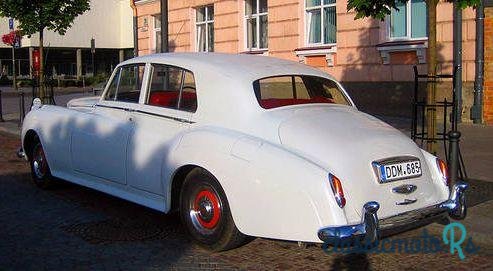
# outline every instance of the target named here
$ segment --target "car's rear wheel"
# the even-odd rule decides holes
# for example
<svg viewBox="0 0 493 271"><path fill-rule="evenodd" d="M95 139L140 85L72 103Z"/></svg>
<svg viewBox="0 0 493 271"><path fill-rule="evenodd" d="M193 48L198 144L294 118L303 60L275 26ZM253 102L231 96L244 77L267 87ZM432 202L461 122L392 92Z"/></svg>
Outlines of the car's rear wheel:
<svg viewBox="0 0 493 271"><path fill-rule="evenodd" d="M249 240L248 236L243 235L236 227L232 218L227 199L223 190L216 179L208 172L200 168L196 168L187 175L183 184L180 195L180 215L183 223L188 231L196 242L202 246L213 251L222 251L234 248L242 245Z"/></svg>
<svg viewBox="0 0 493 271"><path fill-rule="evenodd" d="M37 186L43 189L49 188L53 186L53 180L51 174L50 169L47 162L44 150L41 143L37 137L32 150L30 157L30 163L32 179Z"/></svg>

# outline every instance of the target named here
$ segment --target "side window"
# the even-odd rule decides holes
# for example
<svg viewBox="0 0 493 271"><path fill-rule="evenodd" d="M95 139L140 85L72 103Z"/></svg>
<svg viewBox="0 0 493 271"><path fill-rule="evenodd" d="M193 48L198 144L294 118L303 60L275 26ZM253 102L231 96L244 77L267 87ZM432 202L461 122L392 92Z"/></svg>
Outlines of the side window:
<svg viewBox="0 0 493 271"><path fill-rule="evenodd" d="M182 96L180 105L179 109L182 110L190 112L195 112L197 108L196 88L195 84L194 75L189 71L184 71L184 79L182 91Z"/></svg>
<svg viewBox="0 0 493 271"><path fill-rule="evenodd" d="M120 101L124 102L137 103L139 102L139 98L142 85L145 68L145 64L132 64L119 68L112 81L109 87L109 89L104 100Z"/></svg>
<svg viewBox="0 0 493 271"><path fill-rule="evenodd" d="M152 66L152 75L150 85L148 98L145 104L172 109L177 109L186 111L195 112L197 103L196 98L195 81L192 73L183 69L171 66L154 64Z"/></svg>

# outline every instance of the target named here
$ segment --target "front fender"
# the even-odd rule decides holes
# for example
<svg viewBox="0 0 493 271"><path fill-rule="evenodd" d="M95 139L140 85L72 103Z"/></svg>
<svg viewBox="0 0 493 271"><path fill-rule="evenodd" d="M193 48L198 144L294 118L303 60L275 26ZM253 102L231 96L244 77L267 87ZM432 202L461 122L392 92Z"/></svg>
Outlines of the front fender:
<svg viewBox="0 0 493 271"><path fill-rule="evenodd" d="M192 131L184 136L170 160L176 165L193 164L204 168L213 174L218 180L225 191L235 224L242 233L253 236L287 240L313 242L320 242L317 236L317 231L325 225L337 225L347 223L344 211L338 207L335 201L327 179L328 172L311 162L272 143L232 131L217 128L204 128L199 130Z"/></svg>

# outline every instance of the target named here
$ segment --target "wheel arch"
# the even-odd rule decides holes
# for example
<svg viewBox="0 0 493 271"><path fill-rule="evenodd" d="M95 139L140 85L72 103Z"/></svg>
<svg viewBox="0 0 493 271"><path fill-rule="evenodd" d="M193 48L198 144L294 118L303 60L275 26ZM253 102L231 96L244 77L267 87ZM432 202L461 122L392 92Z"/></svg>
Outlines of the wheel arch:
<svg viewBox="0 0 493 271"><path fill-rule="evenodd" d="M32 159L31 158L32 151L37 141L36 140L40 141L40 139L38 133L33 129L29 129L25 134L23 140L23 148L24 152L28 159Z"/></svg>
<svg viewBox="0 0 493 271"><path fill-rule="evenodd" d="M176 169L172 175L171 182L171 188L169 191L170 200L169 201L170 207L169 211L177 211L179 208L180 192L184 181L186 177L190 172L196 168L201 168L207 170L206 169L194 164L187 164L183 165Z"/></svg>

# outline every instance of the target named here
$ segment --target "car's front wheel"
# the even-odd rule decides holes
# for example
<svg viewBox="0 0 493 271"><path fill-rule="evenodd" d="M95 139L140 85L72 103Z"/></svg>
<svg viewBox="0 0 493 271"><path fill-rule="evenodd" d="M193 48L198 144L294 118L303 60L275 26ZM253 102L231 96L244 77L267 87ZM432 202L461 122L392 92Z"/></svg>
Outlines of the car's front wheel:
<svg viewBox="0 0 493 271"><path fill-rule="evenodd" d="M184 225L195 241L196 241L202 246L213 251L222 251L238 247L247 242L249 238L240 232L236 227L232 218L227 199L222 188L214 177L204 169L196 168L189 173L185 179L180 194L180 215Z"/></svg>
<svg viewBox="0 0 493 271"><path fill-rule="evenodd" d="M50 188L53 184L53 180L51 174L50 169L47 162L44 150L41 143L37 137L32 150L30 157L30 163L32 178L35 184L39 187L43 189Z"/></svg>

